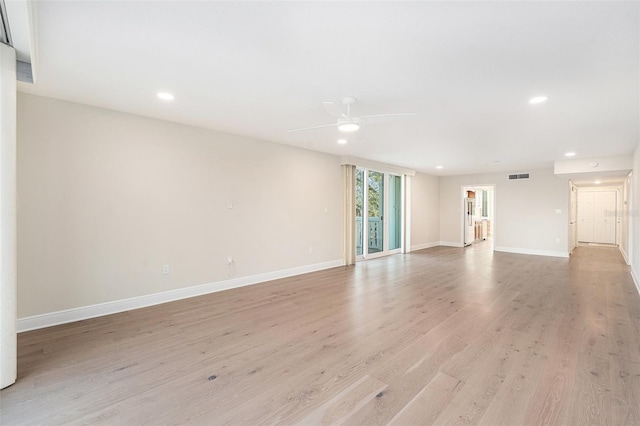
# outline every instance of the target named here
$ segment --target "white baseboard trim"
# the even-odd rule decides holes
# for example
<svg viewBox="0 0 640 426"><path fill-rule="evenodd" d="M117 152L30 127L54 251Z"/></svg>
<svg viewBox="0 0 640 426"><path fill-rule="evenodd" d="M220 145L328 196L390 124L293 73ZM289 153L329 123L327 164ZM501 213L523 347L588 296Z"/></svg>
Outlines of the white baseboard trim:
<svg viewBox="0 0 640 426"><path fill-rule="evenodd" d="M624 259L626 264L629 265L630 265L629 259L628 259L627 255L622 247L622 245L618 245L619 249Z"/></svg>
<svg viewBox="0 0 640 426"><path fill-rule="evenodd" d="M494 251L511 253L532 255L536 255L556 257L569 258L569 252L565 251L557 251L545 250L529 249L508 247L504 247L494 246Z"/></svg>
<svg viewBox="0 0 640 426"><path fill-rule="evenodd" d="M188 298L264 282L336 267L343 266L344 262L340 259L326 262L248 276L194 286L141 296L70 309L22 318L18 318L16 324L17 332L23 332L86 319L93 318Z"/></svg>
<svg viewBox="0 0 640 426"><path fill-rule="evenodd" d="M411 247L411 251L421 250L423 249L435 247L441 245L440 242L436 241L437 242L432 242L415 245Z"/></svg>
<svg viewBox="0 0 640 426"><path fill-rule="evenodd" d="M634 272L633 268L630 268L630 273L632 277L637 290L640 295L640 282Z"/></svg>
<svg viewBox="0 0 640 426"><path fill-rule="evenodd" d="M441 241L440 240L439 245L443 246L456 247L460 247L458 248L464 247L464 243L454 242Z"/></svg>

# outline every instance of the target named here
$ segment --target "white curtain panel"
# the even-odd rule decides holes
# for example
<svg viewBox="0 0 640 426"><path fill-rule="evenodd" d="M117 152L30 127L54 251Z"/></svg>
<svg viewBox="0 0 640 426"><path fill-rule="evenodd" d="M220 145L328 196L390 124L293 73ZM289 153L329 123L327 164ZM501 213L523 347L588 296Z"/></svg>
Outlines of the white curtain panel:
<svg viewBox="0 0 640 426"><path fill-rule="evenodd" d="M354 265L356 261L355 232L356 228L355 197L356 169L356 165L343 164L344 197L344 265Z"/></svg>

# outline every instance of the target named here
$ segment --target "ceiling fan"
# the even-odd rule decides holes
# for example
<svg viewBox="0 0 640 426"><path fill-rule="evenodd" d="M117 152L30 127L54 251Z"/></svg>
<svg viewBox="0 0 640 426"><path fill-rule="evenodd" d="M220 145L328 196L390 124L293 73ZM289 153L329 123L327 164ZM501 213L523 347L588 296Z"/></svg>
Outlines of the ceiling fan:
<svg viewBox="0 0 640 426"><path fill-rule="evenodd" d="M356 103L355 97L344 97L342 103L346 109L346 112L333 102L323 102L323 106L328 113L337 119L336 123L331 124L295 129L286 131L289 133L316 129L328 127L336 127L343 132L353 132L358 131L361 125L378 122L382 122L411 117L419 115L416 113L399 113L356 116L351 116L351 105Z"/></svg>

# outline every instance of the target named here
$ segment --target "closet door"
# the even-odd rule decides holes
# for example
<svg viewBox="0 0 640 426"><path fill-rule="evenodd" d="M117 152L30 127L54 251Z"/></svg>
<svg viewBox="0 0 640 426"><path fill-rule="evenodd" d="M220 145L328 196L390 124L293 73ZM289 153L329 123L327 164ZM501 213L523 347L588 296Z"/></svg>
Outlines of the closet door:
<svg viewBox="0 0 640 426"><path fill-rule="evenodd" d="M577 207L578 221L578 227L577 231L578 235L578 241L583 242L594 242L594 192L578 191L578 203Z"/></svg>
<svg viewBox="0 0 640 426"><path fill-rule="evenodd" d="M594 192L594 198L593 203L594 207L593 220L594 221L593 242L615 244L615 234L616 230L615 226L616 222L616 195L615 191L607 191L605 192Z"/></svg>
<svg viewBox="0 0 640 426"><path fill-rule="evenodd" d="M578 192L576 187L572 183L571 187L570 202L570 220L569 224L570 246L570 251L572 251L576 248L578 239L577 236L577 228L578 230L577 222L578 218L577 213L577 196Z"/></svg>

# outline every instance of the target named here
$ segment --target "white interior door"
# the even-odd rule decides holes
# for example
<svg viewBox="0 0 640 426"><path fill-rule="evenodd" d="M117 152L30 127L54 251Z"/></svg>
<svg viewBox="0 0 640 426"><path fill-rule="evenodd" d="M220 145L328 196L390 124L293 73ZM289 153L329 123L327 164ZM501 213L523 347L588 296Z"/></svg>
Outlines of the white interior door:
<svg viewBox="0 0 640 426"><path fill-rule="evenodd" d="M570 234L570 251L573 251L577 245L577 189L575 185L571 184L570 209L569 236Z"/></svg>
<svg viewBox="0 0 640 426"><path fill-rule="evenodd" d="M594 192L594 212L593 217L594 223L593 242L615 244L616 224L616 191L606 191L604 192Z"/></svg>
<svg viewBox="0 0 640 426"><path fill-rule="evenodd" d="M578 241L583 242L588 242L616 244L616 191L578 191L578 233Z"/></svg>
<svg viewBox="0 0 640 426"><path fill-rule="evenodd" d="M578 241L583 242L594 242L594 192L578 191L577 200L578 198L577 208L578 220L577 227Z"/></svg>
<svg viewBox="0 0 640 426"><path fill-rule="evenodd" d="M474 230L474 223L475 215L474 217L475 203L475 198L465 198L465 213L464 211L465 216L464 218L465 222L464 229L465 229L464 238L464 244L465 246L469 245L473 243L475 239Z"/></svg>

